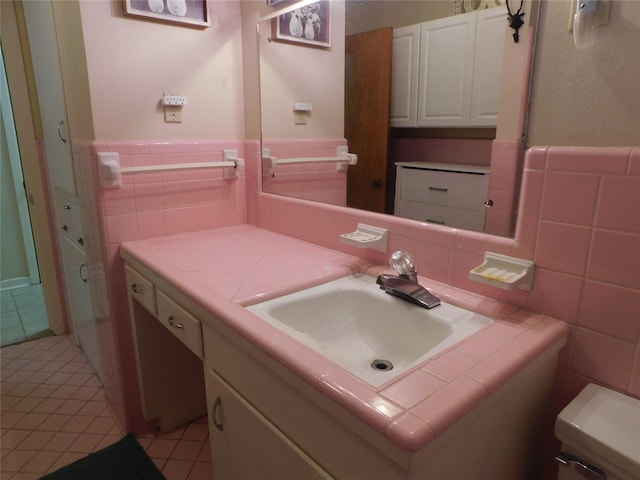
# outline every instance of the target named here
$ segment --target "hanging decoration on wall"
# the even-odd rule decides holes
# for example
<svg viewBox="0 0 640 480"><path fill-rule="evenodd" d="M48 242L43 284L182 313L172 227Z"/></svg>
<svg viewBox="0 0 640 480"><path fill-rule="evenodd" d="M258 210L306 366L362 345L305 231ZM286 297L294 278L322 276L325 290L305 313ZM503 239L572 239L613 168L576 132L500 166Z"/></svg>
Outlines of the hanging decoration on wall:
<svg viewBox="0 0 640 480"><path fill-rule="evenodd" d="M175 23L195 27L205 28L210 26L210 22L207 4L206 0L123 0L125 15L151 20L170 23Z"/></svg>
<svg viewBox="0 0 640 480"><path fill-rule="evenodd" d="M513 38L515 43L519 43L519 30L524 24L524 20L521 18L525 15L523 11L524 0L520 0L520 5L516 13L512 13L509 3L509 0L505 0L508 13L508 18L509 26L514 29Z"/></svg>
<svg viewBox="0 0 640 480"><path fill-rule="evenodd" d="M330 4L329 0L320 0L285 13L273 19L273 40L282 42L297 43L320 47L330 47Z"/></svg>

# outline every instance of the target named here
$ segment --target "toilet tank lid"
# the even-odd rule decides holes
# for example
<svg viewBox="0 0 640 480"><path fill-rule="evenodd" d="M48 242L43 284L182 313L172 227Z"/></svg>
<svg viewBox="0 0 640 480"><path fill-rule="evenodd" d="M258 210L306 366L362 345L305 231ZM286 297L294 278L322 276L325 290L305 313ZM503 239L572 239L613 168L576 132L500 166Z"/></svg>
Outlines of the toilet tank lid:
<svg viewBox="0 0 640 480"><path fill-rule="evenodd" d="M574 400L561 411L556 420L555 433L557 438L580 454L587 455L592 452L636 478L640 478L640 401L630 397L594 384L588 384Z"/></svg>

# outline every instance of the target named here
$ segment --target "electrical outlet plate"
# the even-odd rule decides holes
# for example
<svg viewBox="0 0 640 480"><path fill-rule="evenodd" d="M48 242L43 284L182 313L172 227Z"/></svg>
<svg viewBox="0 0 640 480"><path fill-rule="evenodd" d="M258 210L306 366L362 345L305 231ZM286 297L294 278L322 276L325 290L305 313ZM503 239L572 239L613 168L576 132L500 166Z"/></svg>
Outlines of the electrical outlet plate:
<svg viewBox="0 0 640 480"><path fill-rule="evenodd" d="M165 123L182 123L182 106L164 106L164 119Z"/></svg>

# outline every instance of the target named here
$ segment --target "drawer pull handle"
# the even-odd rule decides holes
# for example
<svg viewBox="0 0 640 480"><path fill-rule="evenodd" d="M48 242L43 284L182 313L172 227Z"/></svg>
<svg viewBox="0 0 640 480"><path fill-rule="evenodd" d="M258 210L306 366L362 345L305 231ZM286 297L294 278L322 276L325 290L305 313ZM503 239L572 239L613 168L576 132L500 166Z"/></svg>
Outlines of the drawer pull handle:
<svg viewBox="0 0 640 480"><path fill-rule="evenodd" d="M589 480L604 480L608 477L606 474L597 468L583 461L577 457L569 453L561 452L555 458L562 466L569 467L573 469L586 479Z"/></svg>
<svg viewBox="0 0 640 480"><path fill-rule="evenodd" d="M67 210L71 210L72 207L70 206L72 205L66 204L63 207L63 209Z"/></svg>
<svg viewBox="0 0 640 480"><path fill-rule="evenodd" d="M82 272L86 272L86 267L85 263L81 263L79 270L79 275L81 279L84 283L87 283L88 277Z"/></svg>
<svg viewBox="0 0 640 480"><path fill-rule="evenodd" d="M168 322L172 328L184 329L184 325L176 320L174 317L175 316L169 316L168 318Z"/></svg>
<svg viewBox="0 0 640 480"><path fill-rule="evenodd" d="M446 225L445 221L441 221L427 218L426 221L426 222L431 223L442 225Z"/></svg>
<svg viewBox="0 0 640 480"><path fill-rule="evenodd" d="M212 410L212 421L215 427L220 431L224 431L223 418L224 420L223 414L222 401L219 395L214 402Z"/></svg>
<svg viewBox="0 0 640 480"><path fill-rule="evenodd" d="M444 193L448 192L448 188L438 187L434 187L430 186L427 188L431 191L444 192Z"/></svg>
<svg viewBox="0 0 640 480"><path fill-rule="evenodd" d="M62 120L58 123L57 128L57 132L59 137L62 142L66 144L67 143L67 139L63 137L62 129L64 125L64 120Z"/></svg>
<svg viewBox="0 0 640 480"><path fill-rule="evenodd" d="M132 284L131 288L134 293L140 294L144 294L145 292L144 288L141 287L136 284Z"/></svg>

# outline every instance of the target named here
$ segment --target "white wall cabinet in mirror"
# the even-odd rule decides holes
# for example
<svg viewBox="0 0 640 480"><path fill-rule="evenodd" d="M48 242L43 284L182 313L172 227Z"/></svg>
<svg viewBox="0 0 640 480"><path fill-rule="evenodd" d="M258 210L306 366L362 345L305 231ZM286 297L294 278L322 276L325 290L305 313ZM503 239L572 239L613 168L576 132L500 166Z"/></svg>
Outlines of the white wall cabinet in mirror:
<svg viewBox="0 0 640 480"><path fill-rule="evenodd" d="M407 83L403 76L410 74L415 76L417 71L417 121L409 126L405 121L398 122L392 121L391 126L444 127L477 127L496 126L500 94L500 84L506 25L506 8L500 7L420 23L420 44L418 56L419 69L413 64L398 77L398 82ZM393 54L400 56L411 52L399 40ZM393 94L400 94L399 98L392 99L392 104L405 102L401 87L393 88ZM396 59L397 65L410 63L405 59Z"/></svg>

